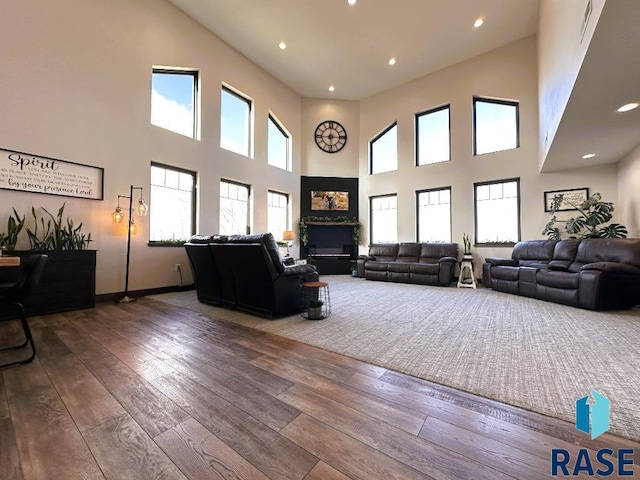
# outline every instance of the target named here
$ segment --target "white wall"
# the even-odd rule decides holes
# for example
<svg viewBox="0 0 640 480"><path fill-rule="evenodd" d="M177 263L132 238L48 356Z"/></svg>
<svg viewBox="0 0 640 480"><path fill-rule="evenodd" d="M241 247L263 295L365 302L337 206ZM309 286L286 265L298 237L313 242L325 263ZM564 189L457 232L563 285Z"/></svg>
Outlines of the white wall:
<svg viewBox="0 0 640 480"><path fill-rule="evenodd" d="M150 0L61 0L54 2L23 0L19 2L3 1L0 19L0 87L0 147L86 164L105 167L104 202L0 190L0 219L6 219L13 207L27 215L33 205L55 211L66 200L68 214L77 223L81 221L95 240L91 247L98 250L97 294L123 291L126 247L126 229L115 229L110 219L118 195L128 195L130 184L143 187L148 200L150 162L154 161L198 171L199 177L199 233L215 233L218 227L219 181L221 177L252 184L254 198L253 231L266 231L266 195L269 188L292 194L294 211L298 211L300 174L301 97L232 49L166 1ZM150 125L151 71L154 65L200 68L202 91L202 140L198 141ZM192 281L184 249L148 247L148 222L148 218L138 221L139 232L132 242L130 289L134 290L174 285L180 282L173 265L182 263L185 284ZM255 100L255 158L247 158L219 148L220 90L222 81L236 88ZM266 130L268 110L272 110L293 137L293 172L286 172L266 164ZM29 247L25 236L19 247Z"/></svg>
<svg viewBox="0 0 640 480"><path fill-rule="evenodd" d="M427 188L452 186L452 231L453 241L461 244L463 232L473 236L474 224L473 183L477 182L514 177L521 178L521 217L522 239L543 238L541 232L549 217L544 211L543 191L587 187L594 191L599 191L607 198L616 198L616 167L608 166L573 171L540 174L538 168L538 126L536 38L530 37L361 101L360 148L359 172L360 180L360 220L364 226L360 250L365 252L368 241L368 197L397 192L399 214L398 237L400 241L417 241L415 191ZM520 149L476 156L472 156L472 99L474 95L519 101L520 107ZM451 104L451 161L419 167L414 167L414 114L444 104ZM397 171L374 175L368 175L368 142L394 120L398 120L399 166ZM473 250L478 260L493 255L510 255L510 249L479 247Z"/></svg>
<svg viewBox="0 0 640 480"><path fill-rule="evenodd" d="M541 0L539 13L538 56L539 61L538 70L540 117L539 145L540 151L540 167L544 162L562 117L599 18L606 0L592 0L592 10L586 27L581 35L585 11L589 0Z"/></svg>
<svg viewBox="0 0 640 480"><path fill-rule="evenodd" d="M618 176L618 199L615 205L615 215L614 222L624 224L627 228L629 233L628 237L640 237L640 197L637 195L640 190L640 145L619 163Z"/></svg>

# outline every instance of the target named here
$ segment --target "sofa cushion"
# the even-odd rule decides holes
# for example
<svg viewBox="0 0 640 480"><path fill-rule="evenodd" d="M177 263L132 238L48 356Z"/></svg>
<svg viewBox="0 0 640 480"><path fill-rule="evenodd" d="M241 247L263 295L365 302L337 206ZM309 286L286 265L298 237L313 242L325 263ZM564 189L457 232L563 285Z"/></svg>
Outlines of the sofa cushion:
<svg viewBox="0 0 640 480"><path fill-rule="evenodd" d="M261 233L257 234L237 235L232 235L228 237L228 243L240 243L244 244L251 243L262 243L266 249L267 252L273 263L276 270L280 273L284 272L284 267L277 242L271 233Z"/></svg>
<svg viewBox="0 0 640 480"><path fill-rule="evenodd" d="M576 257L576 263L585 264L599 262L615 262L633 265L640 267L640 239L636 238L593 238L582 240L578 247Z"/></svg>
<svg viewBox="0 0 640 480"><path fill-rule="evenodd" d="M421 245L418 243L400 243L398 253L396 261L401 262L406 262L408 263L413 262L417 262L420 256L421 250Z"/></svg>
<svg viewBox="0 0 640 480"><path fill-rule="evenodd" d="M188 241L188 243L195 244L206 244L211 243L213 236L209 235L192 235Z"/></svg>
<svg viewBox="0 0 640 480"><path fill-rule="evenodd" d="M552 260L553 256L554 248L557 242L556 240L534 240L530 241L518 242L514 247L512 253L512 259L517 260L521 266L538 266L547 263Z"/></svg>
<svg viewBox="0 0 640 480"><path fill-rule="evenodd" d="M493 279L511 281L518 281L520 268L511 266L494 266L491 270L491 275Z"/></svg>
<svg viewBox="0 0 640 480"><path fill-rule="evenodd" d="M439 275L440 267L438 263L411 263L409 272L416 274L425 275Z"/></svg>
<svg viewBox="0 0 640 480"><path fill-rule="evenodd" d="M542 269L538 271L536 275L536 281L538 285L562 289L577 289L579 284L579 279L580 277L578 273L574 273Z"/></svg>
<svg viewBox="0 0 640 480"><path fill-rule="evenodd" d="M388 271L390 272L401 273L409 273L411 263L409 262L400 261L398 262L389 262L388 265Z"/></svg>
<svg viewBox="0 0 640 480"><path fill-rule="evenodd" d="M421 248L419 262L422 263L438 263L443 258L452 258L457 259L459 251L458 244L454 243L422 243Z"/></svg>
<svg viewBox="0 0 640 480"><path fill-rule="evenodd" d="M383 261L368 261L366 264L366 270L371 271L384 271L384 272L388 271L388 268L389 262Z"/></svg>
<svg viewBox="0 0 640 480"><path fill-rule="evenodd" d="M369 254L375 257L379 261L395 261L398 254L399 244L395 243L391 244L375 244L371 245L370 249Z"/></svg>

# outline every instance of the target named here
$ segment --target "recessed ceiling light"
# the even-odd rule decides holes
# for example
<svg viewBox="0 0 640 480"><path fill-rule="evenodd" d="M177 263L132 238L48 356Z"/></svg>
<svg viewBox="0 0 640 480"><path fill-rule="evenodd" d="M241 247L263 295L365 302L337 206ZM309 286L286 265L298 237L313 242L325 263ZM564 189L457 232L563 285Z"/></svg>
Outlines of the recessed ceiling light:
<svg viewBox="0 0 640 480"><path fill-rule="evenodd" d="M392 66L396 64L396 60L393 56L388 62L388 64Z"/></svg>
<svg viewBox="0 0 640 480"><path fill-rule="evenodd" d="M282 41L282 42L279 43L279 48L283 50L287 48L287 47L286 43Z"/></svg>
<svg viewBox="0 0 640 480"><path fill-rule="evenodd" d="M348 0L348 4L350 5L354 5L355 4L357 0Z"/></svg>
<svg viewBox="0 0 640 480"><path fill-rule="evenodd" d="M584 159L589 159L595 157L595 154L591 153L587 154L586 154L581 157Z"/></svg>
<svg viewBox="0 0 640 480"><path fill-rule="evenodd" d="M634 109L638 107L640 105L637 103L629 103L620 107L617 111L620 112L626 112Z"/></svg>
<svg viewBox="0 0 640 480"><path fill-rule="evenodd" d="M483 18L478 18L474 23L474 27L477 28L483 25L484 21Z"/></svg>
<svg viewBox="0 0 640 480"><path fill-rule="evenodd" d="M331 92L333 92L335 89L336 88L332 85L327 89Z"/></svg>

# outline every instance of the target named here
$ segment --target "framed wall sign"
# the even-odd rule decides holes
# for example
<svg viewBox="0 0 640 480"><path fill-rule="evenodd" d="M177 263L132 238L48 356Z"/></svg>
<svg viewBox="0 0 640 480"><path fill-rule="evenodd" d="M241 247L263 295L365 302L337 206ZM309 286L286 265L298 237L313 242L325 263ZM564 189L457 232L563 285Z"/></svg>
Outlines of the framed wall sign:
<svg viewBox="0 0 640 480"><path fill-rule="evenodd" d="M11 190L97 200L103 200L104 168L91 166L0 148L0 188Z"/></svg>
<svg viewBox="0 0 640 480"><path fill-rule="evenodd" d="M545 212L550 212L552 203L555 196L561 194L563 195L563 201L557 211L562 211L577 210L573 205L580 205L589 198L589 188L579 188L577 189L573 189L554 191L548 191L544 192Z"/></svg>

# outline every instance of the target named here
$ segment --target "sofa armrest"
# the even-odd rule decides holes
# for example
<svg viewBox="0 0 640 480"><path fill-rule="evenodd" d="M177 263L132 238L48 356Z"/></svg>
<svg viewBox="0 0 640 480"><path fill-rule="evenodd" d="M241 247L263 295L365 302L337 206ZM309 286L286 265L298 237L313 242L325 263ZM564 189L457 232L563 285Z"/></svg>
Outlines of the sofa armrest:
<svg viewBox="0 0 640 480"><path fill-rule="evenodd" d="M306 274L316 272L315 266L308 264L304 265L298 265L286 266L282 276L297 276Z"/></svg>
<svg viewBox="0 0 640 480"><path fill-rule="evenodd" d="M457 263L457 259L453 257L445 256L447 257L442 257L439 259L439 263Z"/></svg>
<svg viewBox="0 0 640 480"><path fill-rule="evenodd" d="M499 266L519 266L519 265L518 261L513 259L507 258L491 257L487 257L486 259L485 257L485 262L492 264L490 265Z"/></svg>
<svg viewBox="0 0 640 480"><path fill-rule="evenodd" d="M601 271L609 273L624 274L629 275L640 275L640 268L632 265L615 262L593 262L585 265L581 267L580 271L594 270Z"/></svg>
<svg viewBox="0 0 640 480"><path fill-rule="evenodd" d="M292 257L286 257L282 259L282 263L285 267L288 266L295 265L295 259Z"/></svg>

